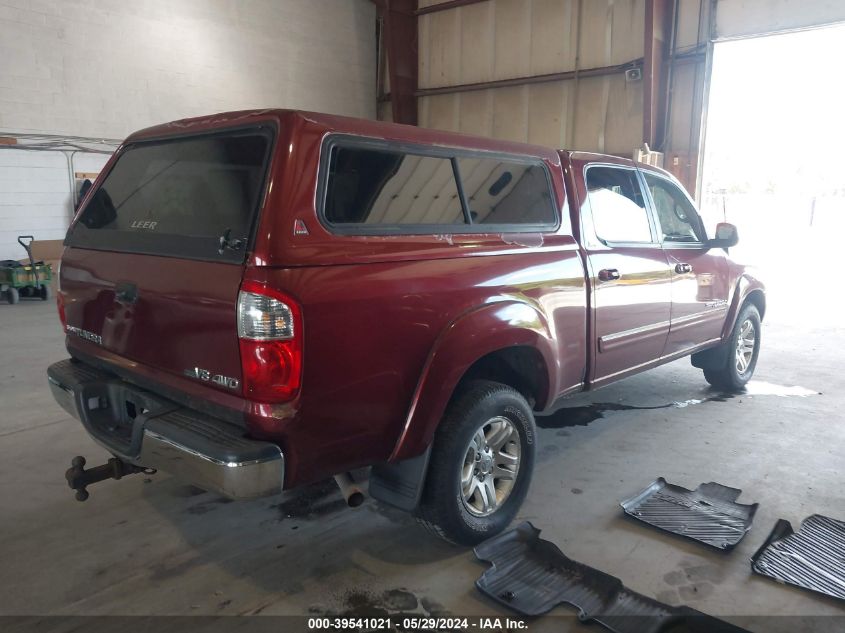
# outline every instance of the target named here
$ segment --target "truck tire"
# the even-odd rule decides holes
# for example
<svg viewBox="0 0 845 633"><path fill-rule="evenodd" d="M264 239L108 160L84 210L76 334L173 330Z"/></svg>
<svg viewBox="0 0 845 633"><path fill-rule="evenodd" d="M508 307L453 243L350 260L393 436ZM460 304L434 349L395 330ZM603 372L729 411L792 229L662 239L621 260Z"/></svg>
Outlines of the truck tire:
<svg viewBox="0 0 845 633"><path fill-rule="evenodd" d="M17 288L11 287L6 290L6 298L9 304L13 305L18 303L20 298L19 292Z"/></svg>
<svg viewBox="0 0 845 633"><path fill-rule="evenodd" d="M49 285L42 285L39 290L39 295L41 299L45 301L49 300L52 296L51 289Z"/></svg>
<svg viewBox="0 0 845 633"><path fill-rule="evenodd" d="M754 305L749 303L744 306L740 312L730 336L726 342L727 349L725 366L718 369L704 369L704 375L707 382L717 389L731 392L741 390L753 375L759 354L761 339L761 322L758 309Z"/></svg>
<svg viewBox="0 0 845 633"><path fill-rule="evenodd" d="M536 429L532 409L524 397L512 387L492 381L472 381L452 401L435 436L424 490L415 514L419 522L437 536L455 544L474 545L503 531L513 519L527 494L534 466Z"/></svg>

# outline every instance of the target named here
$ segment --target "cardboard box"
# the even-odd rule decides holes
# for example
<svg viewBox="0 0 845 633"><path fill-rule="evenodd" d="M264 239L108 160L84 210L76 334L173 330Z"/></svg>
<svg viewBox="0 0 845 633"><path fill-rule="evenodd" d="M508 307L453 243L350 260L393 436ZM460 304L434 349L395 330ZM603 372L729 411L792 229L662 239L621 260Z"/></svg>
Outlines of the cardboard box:
<svg viewBox="0 0 845 633"><path fill-rule="evenodd" d="M63 240L34 240L31 247L34 259L37 261L42 260L46 262L51 261L57 261L61 258L64 247Z"/></svg>

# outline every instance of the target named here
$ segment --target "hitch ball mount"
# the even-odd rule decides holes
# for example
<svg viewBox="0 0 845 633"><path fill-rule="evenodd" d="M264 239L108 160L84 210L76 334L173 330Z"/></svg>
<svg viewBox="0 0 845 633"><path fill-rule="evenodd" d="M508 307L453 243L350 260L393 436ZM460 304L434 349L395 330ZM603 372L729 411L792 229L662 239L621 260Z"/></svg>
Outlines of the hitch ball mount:
<svg viewBox="0 0 845 633"><path fill-rule="evenodd" d="M137 473L154 474L157 470L137 466L123 461L118 458L111 458L105 464L85 470L86 459L81 456L77 456L72 459L71 466L65 474L69 487L75 491L75 497L77 501L85 501L90 496L86 486L109 479L119 480L124 476Z"/></svg>

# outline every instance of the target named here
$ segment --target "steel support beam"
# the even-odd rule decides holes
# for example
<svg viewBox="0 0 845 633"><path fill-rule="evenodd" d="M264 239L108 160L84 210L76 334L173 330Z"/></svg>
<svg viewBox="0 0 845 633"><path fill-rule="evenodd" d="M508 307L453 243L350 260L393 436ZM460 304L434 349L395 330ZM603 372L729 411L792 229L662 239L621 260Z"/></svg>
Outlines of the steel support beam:
<svg viewBox="0 0 845 633"><path fill-rule="evenodd" d="M669 78L674 61L673 57L676 9L676 0L646 0L645 13L645 28L643 78L643 140L653 149L663 149L667 126L667 114L669 98Z"/></svg>
<svg viewBox="0 0 845 633"><path fill-rule="evenodd" d="M578 78L594 77L617 74L629 69L638 67L642 65L643 60L640 58L624 64L586 69L520 77L497 80L422 89L416 91L417 97L466 92L496 88L508 87L567 80Z"/></svg>
<svg viewBox="0 0 845 633"><path fill-rule="evenodd" d="M417 125L417 101L415 93L418 86L418 40L417 17L417 0L373 0L383 24L383 43L386 50L389 81L390 87L389 94L392 107L393 122Z"/></svg>

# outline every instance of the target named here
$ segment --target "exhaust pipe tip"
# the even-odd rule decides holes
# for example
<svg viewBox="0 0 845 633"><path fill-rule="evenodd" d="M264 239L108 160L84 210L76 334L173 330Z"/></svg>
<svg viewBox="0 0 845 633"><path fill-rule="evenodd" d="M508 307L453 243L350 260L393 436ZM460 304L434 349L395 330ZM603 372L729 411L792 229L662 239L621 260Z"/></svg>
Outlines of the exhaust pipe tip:
<svg viewBox="0 0 845 633"><path fill-rule="evenodd" d="M351 508L354 508L362 505L365 499L363 492L359 491L354 492L346 498L347 505Z"/></svg>
<svg viewBox="0 0 845 633"><path fill-rule="evenodd" d="M358 507L363 504L365 497L363 492L359 486L353 480L350 473L343 473L333 476L346 502L348 507L353 508Z"/></svg>

